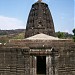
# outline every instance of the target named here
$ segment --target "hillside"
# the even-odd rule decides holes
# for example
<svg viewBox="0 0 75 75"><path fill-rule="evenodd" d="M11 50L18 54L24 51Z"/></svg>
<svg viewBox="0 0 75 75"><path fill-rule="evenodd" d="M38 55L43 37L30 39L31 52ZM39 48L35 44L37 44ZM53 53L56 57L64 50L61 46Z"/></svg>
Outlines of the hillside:
<svg viewBox="0 0 75 75"><path fill-rule="evenodd" d="M5 35L16 34L21 33L25 31L25 29L17 29L13 30L0 30L0 36Z"/></svg>
<svg viewBox="0 0 75 75"><path fill-rule="evenodd" d="M25 29L17 29L15 30L0 30L0 43L5 43L9 41L9 39L23 39L25 34Z"/></svg>
<svg viewBox="0 0 75 75"><path fill-rule="evenodd" d="M5 43L9 41L9 39L24 39L25 33L25 29L17 29L15 30L0 30L0 43ZM63 32L64 36L63 38L66 39L64 38L68 39L66 38L71 39L72 39L73 35L65 32ZM56 37L58 37L58 33L60 32L56 32ZM61 33L62 33L62 32L61 31Z"/></svg>

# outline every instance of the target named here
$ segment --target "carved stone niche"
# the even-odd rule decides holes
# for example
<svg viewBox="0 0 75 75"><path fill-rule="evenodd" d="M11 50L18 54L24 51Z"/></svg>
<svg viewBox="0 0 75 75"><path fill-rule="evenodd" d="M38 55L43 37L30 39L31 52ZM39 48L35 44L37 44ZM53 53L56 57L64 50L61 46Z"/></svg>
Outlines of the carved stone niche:
<svg viewBox="0 0 75 75"><path fill-rule="evenodd" d="M22 48L22 50L21 51L23 55L29 55L29 50L31 49L27 48Z"/></svg>
<svg viewBox="0 0 75 75"><path fill-rule="evenodd" d="M41 55L46 55L44 56L49 55L51 54L51 50L49 49L30 49L30 50L29 54L32 55L36 55L34 56Z"/></svg>

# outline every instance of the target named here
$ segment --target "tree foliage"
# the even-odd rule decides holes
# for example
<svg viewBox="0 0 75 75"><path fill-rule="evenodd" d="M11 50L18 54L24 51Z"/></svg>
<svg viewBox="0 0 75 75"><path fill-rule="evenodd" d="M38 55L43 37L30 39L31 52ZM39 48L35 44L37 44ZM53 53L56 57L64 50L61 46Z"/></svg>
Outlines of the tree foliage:
<svg viewBox="0 0 75 75"><path fill-rule="evenodd" d="M75 27L72 31L74 34L75 37Z"/></svg>
<svg viewBox="0 0 75 75"><path fill-rule="evenodd" d="M68 32L61 32L59 31L55 33L55 36L59 38L66 39L72 39L73 38L73 34L69 34Z"/></svg>
<svg viewBox="0 0 75 75"><path fill-rule="evenodd" d="M58 38L65 38L65 34L64 33L59 31L57 34Z"/></svg>
<svg viewBox="0 0 75 75"><path fill-rule="evenodd" d="M75 43L75 27L72 31L74 34L73 39Z"/></svg>

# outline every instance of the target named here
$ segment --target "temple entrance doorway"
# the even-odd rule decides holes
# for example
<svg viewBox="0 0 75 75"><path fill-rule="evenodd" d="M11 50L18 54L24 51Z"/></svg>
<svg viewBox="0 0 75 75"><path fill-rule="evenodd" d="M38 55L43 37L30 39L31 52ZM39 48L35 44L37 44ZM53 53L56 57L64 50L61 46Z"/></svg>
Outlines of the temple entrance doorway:
<svg viewBox="0 0 75 75"><path fill-rule="evenodd" d="M37 56L37 75L46 75L46 56Z"/></svg>

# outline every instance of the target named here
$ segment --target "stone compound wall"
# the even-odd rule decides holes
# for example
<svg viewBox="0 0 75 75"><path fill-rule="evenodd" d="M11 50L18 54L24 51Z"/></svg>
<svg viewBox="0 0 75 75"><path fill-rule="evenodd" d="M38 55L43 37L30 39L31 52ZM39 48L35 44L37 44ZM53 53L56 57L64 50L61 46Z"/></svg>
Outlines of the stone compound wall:
<svg viewBox="0 0 75 75"><path fill-rule="evenodd" d="M30 66L29 63L29 55L25 55L25 57L22 52L22 49L18 48L4 48L0 49L0 75L29 75L30 72L29 71L30 68L28 67Z"/></svg>
<svg viewBox="0 0 75 75"><path fill-rule="evenodd" d="M75 43L73 41L67 40L58 40L60 41L55 40L51 41L53 40L48 41L50 40L46 41L48 40L43 41L45 40L36 40L38 41L34 40L35 41L27 40L15 40L13 41L12 41L4 46L0 46L0 75L30 75L31 71L32 73L31 68L33 68L29 65L31 64L30 62L31 60L32 62L31 57L29 54L30 49L34 49L45 48L45 49L53 47L57 52L58 50L58 56L55 57L55 64L54 62L56 72L58 72L54 75L75 75ZM35 68L34 66L33 70Z"/></svg>

